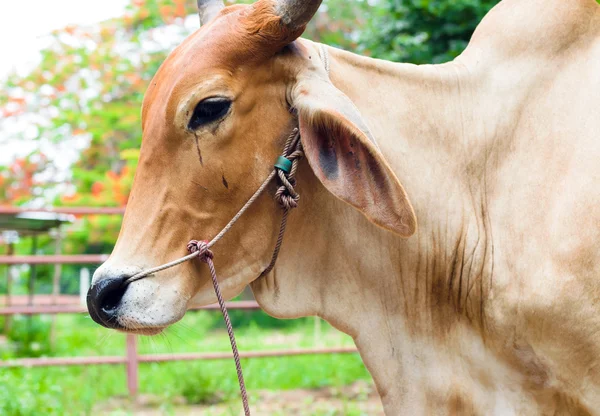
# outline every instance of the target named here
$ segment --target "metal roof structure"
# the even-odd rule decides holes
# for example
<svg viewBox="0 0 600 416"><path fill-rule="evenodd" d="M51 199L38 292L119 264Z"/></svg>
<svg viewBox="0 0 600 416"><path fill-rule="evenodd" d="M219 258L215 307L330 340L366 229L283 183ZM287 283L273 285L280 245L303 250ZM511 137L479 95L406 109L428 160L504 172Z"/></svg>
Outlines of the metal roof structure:
<svg viewBox="0 0 600 416"><path fill-rule="evenodd" d="M23 235L44 233L65 223L72 223L76 218L72 215L64 214L40 211L41 212L31 211L28 212L0 213L0 231L16 231Z"/></svg>

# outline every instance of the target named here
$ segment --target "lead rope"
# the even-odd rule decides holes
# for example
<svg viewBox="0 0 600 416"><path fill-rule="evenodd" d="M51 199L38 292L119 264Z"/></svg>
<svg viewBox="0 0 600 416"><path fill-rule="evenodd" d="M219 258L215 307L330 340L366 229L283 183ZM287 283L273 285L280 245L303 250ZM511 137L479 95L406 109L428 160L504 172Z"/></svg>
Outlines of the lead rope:
<svg viewBox="0 0 600 416"><path fill-rule="evenodd" d="M296 184L295 176L299 160L304 156L298 128L294 128L286 142L281 156L277 159L274 169L247 202L221 231L210 241L204 241L192 240L188 243L187 248L190 254L174 261L141 272L127 279L124 284L127 285L155 273L175 266L197 257L208 265L214 289L227 329L234 358L245 416L250 416L250 412L245 384L238 350L233 330L227 309L220 290L213 261L214 256L210 248L224 236L257 198L261 195L273 178L277 176L280 185L277 190L274 197L283 209L283 214L278 237L270 263L260 276L266 275L273 269L280 250L287 223L287 218L290 210L298 206L299 195L294 188Z"/></svg>

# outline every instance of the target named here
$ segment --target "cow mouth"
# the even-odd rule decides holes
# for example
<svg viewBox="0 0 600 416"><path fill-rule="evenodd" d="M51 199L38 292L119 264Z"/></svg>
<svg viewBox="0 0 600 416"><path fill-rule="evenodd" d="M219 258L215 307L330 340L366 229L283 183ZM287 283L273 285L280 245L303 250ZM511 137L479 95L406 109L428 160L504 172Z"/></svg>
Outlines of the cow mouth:
<svg viewBox="0 0 600 416"><path fill-rule="evenodd" d="M130 328L122 327L115 330L122 333L134 335L153 336L161 334L167 327L158 327L136 328Z"/></svg>

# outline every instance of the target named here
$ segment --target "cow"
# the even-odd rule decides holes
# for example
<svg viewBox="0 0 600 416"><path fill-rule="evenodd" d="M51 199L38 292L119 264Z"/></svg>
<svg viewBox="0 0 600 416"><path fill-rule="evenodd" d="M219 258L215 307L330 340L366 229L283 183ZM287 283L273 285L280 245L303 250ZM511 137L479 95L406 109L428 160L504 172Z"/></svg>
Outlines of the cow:
<svg viewBox="0 0 600 416"><path fill-rule="evenodd" d="M600 414L600 7L595 0L503 0L481 21L465 51L451 63L418 66L371 59L299 38L321 0L257 0L254 4L230 6L211 0L200 3L201 27L170 54L149 85L142 108L143 138L139 164L118 240L110 258L95 272L88 300L91 317L106 327L137 334L155 334L181 319L190 305L216 302L207 266L194 260L126 285L122 283L134 274L184 255L188 239L215 237L266 178L291 131L298 126L305 155L296 172L299 206L289 217L284 243L274 269L265 275L278 234L281 209L272 199L278 183L273 182L214 248L214 260L225 299L234 298L249 284L261 308L279 319L317 315L352 337L374 381L387 415L519 415Z"/></svg>

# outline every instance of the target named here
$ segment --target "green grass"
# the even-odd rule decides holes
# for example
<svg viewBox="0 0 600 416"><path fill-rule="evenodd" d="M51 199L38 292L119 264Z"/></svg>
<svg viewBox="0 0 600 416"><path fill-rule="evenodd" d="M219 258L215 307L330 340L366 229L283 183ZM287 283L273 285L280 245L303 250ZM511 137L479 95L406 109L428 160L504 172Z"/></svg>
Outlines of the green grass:
<svg viewBox="0 0 600 416"><path fill-rule="evenodd" d="M127 395L124 365L111 366L92 366L4 369L0 370L0 415L22 416L37 415L79 415L92 414L95 407L113 397L123 397ZM237 399L238 387L233 360L223 360L140 364L140 393L157 396L166 410L178 398L184 397L187 403L209 403ZM357 354L242 359L247 386L250 392L257 389L275 390L347 385L359 379L369 379L369 375ZM159 337L139 338L138 348L141 354L216 351L230 351L227 334L222 328L214 328L221 318L214 312L191 312L181 322ZM263 329L252 322L235 330L240 350L261 350L324 346L352 346L352 339L323 324L320 334L314 335L312 318L300 320L293 326L281 329ZM63 315L57 319L57 340L52 356L123 355L125 350L125 335L98 327L88 316ZM4 358L10 358L11 352L3 351ZM24 320L17 320L14 325L24 325Z"/></svg>

